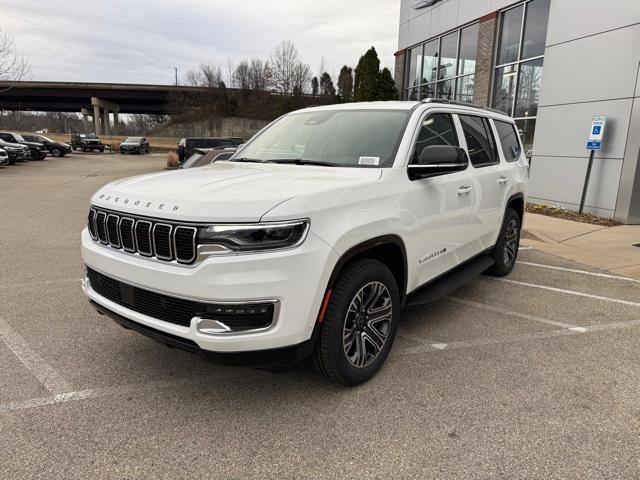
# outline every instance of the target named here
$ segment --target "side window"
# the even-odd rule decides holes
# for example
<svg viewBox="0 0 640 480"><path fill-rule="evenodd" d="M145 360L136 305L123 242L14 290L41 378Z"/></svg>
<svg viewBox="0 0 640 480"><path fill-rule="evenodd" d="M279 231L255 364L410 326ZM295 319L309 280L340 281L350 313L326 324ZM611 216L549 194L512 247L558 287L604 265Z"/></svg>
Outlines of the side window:
<svg viewBox="0 0 640 480"><path fill-rule="evenodd" d="M0 139L1 139L5 141L12 142L13 140L11 136L12 135L4 134L0 134Z"/></svg>
<svg viewBox="0 0 640 480"><path fill-rule="evenodd" d="M464 115L459 115L462 125L469 152L470 161L474 167L479 168L494 165L500 162L496 147L495 141L488 120L484 117Z"/></svg>
<svg viewBox="0 0 640 480"><path fill-rule="evenodd" d="M454 124L450 114L442 113L438 113L427 116L423 121L416 144L412 163L416 163L425 147L436 145L444 145L459 146Z"/></svg>
<svg viewBox="0 0 640 480"><path fill-rule="evenodd" d="M518 134L513 124L501 121L495 120L494 121L495 126L498 133L500 144L506 161L513 162L519 158L521 151L521 147Z"/></svg>

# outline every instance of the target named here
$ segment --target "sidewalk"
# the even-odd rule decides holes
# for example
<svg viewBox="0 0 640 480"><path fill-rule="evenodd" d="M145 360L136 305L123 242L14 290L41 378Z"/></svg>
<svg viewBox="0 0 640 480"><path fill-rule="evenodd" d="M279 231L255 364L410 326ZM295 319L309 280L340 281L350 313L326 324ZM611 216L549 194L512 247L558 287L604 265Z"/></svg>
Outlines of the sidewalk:
<svg viewBox="0 0 640 480"><path fill-rule="evenodd" d="M610 271L618 274L640 279L640 247L634 247L633 244L640 244L640 225L606 227L582 223L535 214L526 213L522 236L522 244L568 260L575 261L596 268Z"/></svg>

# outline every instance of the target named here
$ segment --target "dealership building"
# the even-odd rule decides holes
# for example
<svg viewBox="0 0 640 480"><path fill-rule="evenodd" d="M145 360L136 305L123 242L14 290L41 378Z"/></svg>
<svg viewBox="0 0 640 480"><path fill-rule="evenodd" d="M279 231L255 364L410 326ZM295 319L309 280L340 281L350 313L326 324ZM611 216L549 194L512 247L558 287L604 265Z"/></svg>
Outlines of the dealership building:
<svg viewBox="0 0 640 480"><path fill-rule="evenodd" d="M399 43L395 66L395 81L403 99L441 98L479 104L505 112L515 119L522 135L524 146L531 158L530 201L578 210L590 156L587 146L594 116L607 117L601 149L596 151L585 203L585 212L615 219L624 223L640 223L640 0L461 0L401 0Z"/></svg>

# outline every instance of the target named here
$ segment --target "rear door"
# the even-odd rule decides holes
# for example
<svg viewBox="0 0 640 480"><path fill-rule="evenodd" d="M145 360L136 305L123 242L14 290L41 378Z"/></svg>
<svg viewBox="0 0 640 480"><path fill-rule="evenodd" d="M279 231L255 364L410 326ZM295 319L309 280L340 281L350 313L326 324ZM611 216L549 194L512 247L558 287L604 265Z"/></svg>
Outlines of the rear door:
<svg viewBox="0 0 640 480"><path fill-rule="evenodd" d="M475 192L470 182L469 168L465 171L431 178L409 181L415 222L413 260L416 270L416 284L420 285L455 267L470 257L469 244L474 240L470 233L469 226L471 220L472 206L475 202ZM455 116L447 112L429 112L420 121L420 129L410 163L415 163L425 147L433 145L447 145L460 146L460 128Z"/></svg>
<svg viewBox="0 0 640 480"><path fill-rule="evenodd" d="M473 205L470 226L470 234L473 238L474 253L479 253L490 247L495 243L501 224L504 207L504 199L505 185L507 181L505 166L501 161L492 126L488 118L477 115L458 114L463 132L464 141L471 163L471 177L474 190L476 193Z"/></svg>

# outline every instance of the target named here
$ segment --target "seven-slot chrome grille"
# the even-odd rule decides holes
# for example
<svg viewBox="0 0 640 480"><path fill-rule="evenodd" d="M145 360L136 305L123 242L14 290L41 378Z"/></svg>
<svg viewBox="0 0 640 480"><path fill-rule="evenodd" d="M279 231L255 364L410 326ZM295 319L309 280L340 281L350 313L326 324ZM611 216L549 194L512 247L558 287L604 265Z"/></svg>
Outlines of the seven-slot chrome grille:
<svg viewBox="0 0 640 480"><path fill-rule="evenodd" d="M152 257L164 261L176 261L182 264L192 264L196 259L197 227L166 222L162 220L145 219L95 208L91 208L88 215L88 229L93 240L116 249L146 257Z"/></svg>

